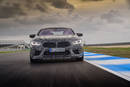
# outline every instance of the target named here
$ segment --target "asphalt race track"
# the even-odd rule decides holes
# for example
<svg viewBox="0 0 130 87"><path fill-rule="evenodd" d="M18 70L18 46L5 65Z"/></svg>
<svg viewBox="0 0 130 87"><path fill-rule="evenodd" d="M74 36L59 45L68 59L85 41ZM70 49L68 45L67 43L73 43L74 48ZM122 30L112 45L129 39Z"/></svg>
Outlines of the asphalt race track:
<svg viewBox="0 0 130 87"><path fill-rule="evenodd" d="M42 63L31 64L29 61L29 53L27 52L20 52L18 53L12 53L4 54L0 54L0 87L130 87L130 82L112 74L99 68L84 61L82 62L74 61L69 62L65 61Z"/></svg>

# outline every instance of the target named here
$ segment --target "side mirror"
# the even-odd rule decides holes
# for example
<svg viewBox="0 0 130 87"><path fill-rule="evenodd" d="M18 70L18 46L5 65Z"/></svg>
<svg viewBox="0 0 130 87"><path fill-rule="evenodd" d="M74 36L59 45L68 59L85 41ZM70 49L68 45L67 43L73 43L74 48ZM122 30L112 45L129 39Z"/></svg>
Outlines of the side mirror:
<svg viewBox="0 0 130 87"><path fill-rule="evenodd" d="M37 35L33 34L30 34L29 37L31 38L33 38Z"/></svg>
<svg viewBox="0 0 130 87"><path fill-rule="evenodd" d="M81 33L77 33L77 36L82 37L84 35Z"/></svg>

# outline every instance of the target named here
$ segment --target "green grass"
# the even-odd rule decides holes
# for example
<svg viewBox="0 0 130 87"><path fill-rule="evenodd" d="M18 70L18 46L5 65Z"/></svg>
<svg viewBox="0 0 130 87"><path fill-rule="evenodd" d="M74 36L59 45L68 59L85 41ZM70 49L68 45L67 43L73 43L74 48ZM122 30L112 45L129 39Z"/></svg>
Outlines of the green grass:
<svg viewBox="0 0 130 87"><path fill-rule="evenodd" d="M124 57L130 58L130 48L103 48L99 47L101 48L97 47L84 47L85 51L90 52L98 53L103 54L109 55L113 56Z"/></svg>
<svg viewBox="0 0 130 87"><path fill-rule="evenodd" d="M0 51L0 53L14 53L21 52L30 51L28 50L18 50L16 51Z"/></svg>

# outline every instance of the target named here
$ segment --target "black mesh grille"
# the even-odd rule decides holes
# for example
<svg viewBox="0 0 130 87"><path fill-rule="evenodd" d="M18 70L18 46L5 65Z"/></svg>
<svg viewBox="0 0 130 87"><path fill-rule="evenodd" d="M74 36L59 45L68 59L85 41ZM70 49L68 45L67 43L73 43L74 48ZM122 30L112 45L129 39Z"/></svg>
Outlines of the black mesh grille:
<svg viewBox="0 0 130 87"><path fill-rule="evenodd" d="M66 47L70 46L70 43L66 41L61 41L63 42L58 42L57 47Z"/></svg>
<svg viewBox="0 0 130 87"><path fill-rule="evenodd" d="M35 51L35 54L33 55L37 56L40 55L41 51Z"/></svg>
<svg viewBox="0 0 130 87"><path fill-rule="evenodd" d="M56 43L54 42L46 42L42 45L45 47L51 48L55 48L56 47Z"/></svg>
<svg viewBox="0 0 130 87"><path fill-rule="evenodd" d="M45 50L44 55L69 55L71 53L69 51L61 52L52 52L46 51Z"/></svg>
<svg viewBox="0 0 130 87"><path fill-rule="evenodd" d="M70 46L70 42L64 41L60 42L47 42L43 43L43 47L52 48L56 48L56 47L60 48L64 48Z"/></svg>

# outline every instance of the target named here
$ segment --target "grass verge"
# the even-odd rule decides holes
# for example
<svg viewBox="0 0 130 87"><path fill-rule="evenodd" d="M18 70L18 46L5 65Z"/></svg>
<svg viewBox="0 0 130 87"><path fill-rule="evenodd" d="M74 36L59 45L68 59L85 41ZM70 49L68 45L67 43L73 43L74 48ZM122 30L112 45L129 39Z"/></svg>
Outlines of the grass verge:
<svg viewBox="0 0 130 87"><path fill-rule="evenodd" d="M130 47L128 48L105 48L99 47L101 48L97 47L84 47L85 51L90 52L104 54L114 56L123 57L130 58Z"/></svg>
<svg viewBox="0 0 130 87"><path fill-rule="evenodd" d="M0 51L0 53L12 53L21 52L30 51L28 50L18 50L16 51Z"/></svg>

